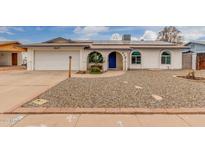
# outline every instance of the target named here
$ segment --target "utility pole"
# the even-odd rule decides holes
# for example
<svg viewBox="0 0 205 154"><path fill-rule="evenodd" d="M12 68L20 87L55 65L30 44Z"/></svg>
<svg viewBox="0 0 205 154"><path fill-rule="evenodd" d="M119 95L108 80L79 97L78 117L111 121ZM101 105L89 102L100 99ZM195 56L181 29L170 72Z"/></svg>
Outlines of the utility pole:
<svg viewBox="0 0 205 154"><path fill-rule="evenodd" d="M71 78L71 62L72 56L69 56L69 65L68 74L68 78Z"/></svg>

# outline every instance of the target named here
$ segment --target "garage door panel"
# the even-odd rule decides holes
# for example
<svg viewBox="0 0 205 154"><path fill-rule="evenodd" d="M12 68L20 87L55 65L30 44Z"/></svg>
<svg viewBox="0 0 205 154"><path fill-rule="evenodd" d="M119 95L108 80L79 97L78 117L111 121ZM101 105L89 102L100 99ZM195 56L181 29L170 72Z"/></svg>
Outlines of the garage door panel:
<svg viewBox="0 0 205 154"><path fill-rule="evenodd" d="M72 56L72 64L71 66L72 70L79 70L80 60L80 52L78 51L35 51L35 70L68 70L69 55L70 56Z"/></svg>

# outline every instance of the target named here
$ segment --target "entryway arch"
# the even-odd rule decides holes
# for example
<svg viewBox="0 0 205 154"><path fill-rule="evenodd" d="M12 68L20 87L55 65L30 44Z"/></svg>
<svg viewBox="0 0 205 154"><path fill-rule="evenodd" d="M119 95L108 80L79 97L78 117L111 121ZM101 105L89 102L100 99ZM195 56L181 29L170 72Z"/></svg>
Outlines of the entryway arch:
<svg viewBox="0 0 205 154"><path fill-rule="evenodd" d="M97 65L103 68L103 64L104 60L102 54L100 52L96 51L94 51L90 52L87 56L87 69L89 70L90 69L92 65Z"/></svg>
<svg viewBox="0 0 205 154"><path fill-rule="evenodd" d="M122 57L121 53L114 51L108 54L108 69L121 70L123 70L123 55Z"/></svg>

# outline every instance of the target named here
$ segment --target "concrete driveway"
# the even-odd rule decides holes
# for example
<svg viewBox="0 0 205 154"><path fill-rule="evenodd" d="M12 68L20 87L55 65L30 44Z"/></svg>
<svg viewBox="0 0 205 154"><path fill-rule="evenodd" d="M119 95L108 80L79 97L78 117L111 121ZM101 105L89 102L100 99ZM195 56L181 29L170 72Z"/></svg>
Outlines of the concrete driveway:
<svg viewBox="0 0 205 154"><path fill-rule="evenodd" d="M5 112L14 108L20 104L24 103L35 97L51 87L55 85L66 78L67 72L65 71L28 71L22 70L24 71L12 71L0 72L0 113L1 113Z"/></svg>

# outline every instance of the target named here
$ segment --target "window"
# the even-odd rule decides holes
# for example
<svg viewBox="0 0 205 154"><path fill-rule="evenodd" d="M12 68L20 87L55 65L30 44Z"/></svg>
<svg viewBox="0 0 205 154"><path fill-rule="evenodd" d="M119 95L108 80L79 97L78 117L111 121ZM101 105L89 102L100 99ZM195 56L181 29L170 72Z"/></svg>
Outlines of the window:
<svg viewBox="0 0 205 154"><path fill-rule="evenodd" d="M141 64L141 53L137 51L134 51L132 54L132 64Z"/></svg>
<svg viewBox="0 0 205 154"><path fill-rule="evenodd" d="M171 64L171 54L168 52L166 51L162 53L161 56L161 64Z"/></svg>

